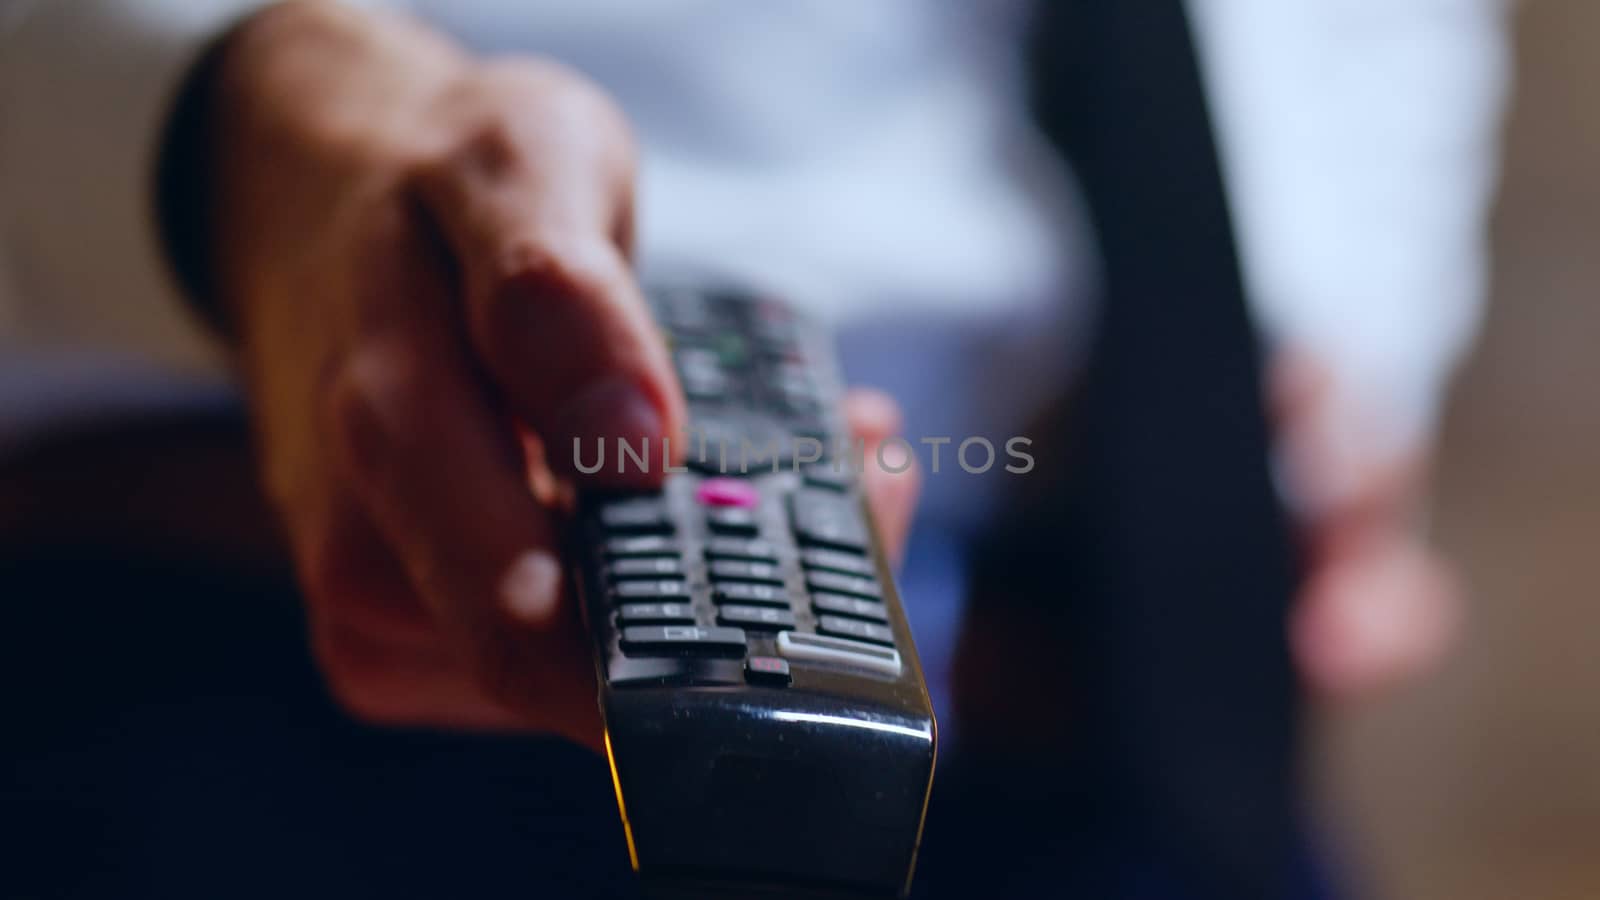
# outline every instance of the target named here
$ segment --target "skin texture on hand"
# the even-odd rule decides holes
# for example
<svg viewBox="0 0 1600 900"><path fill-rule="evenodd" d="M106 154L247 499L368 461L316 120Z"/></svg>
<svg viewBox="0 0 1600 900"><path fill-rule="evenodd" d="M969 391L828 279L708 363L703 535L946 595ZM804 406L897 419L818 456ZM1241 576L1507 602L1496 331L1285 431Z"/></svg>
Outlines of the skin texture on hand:
<svg viewBox="0 0 1600 900"><path fill-rule="evenodd" d="M230 39L216 68L205 148L217 299L236 334L265 488L282 522L308 604L312 644L334 695L352 714L379 723L467 728L550 730L595 747L599 741L593 664L558 554L561 511L542 502L531 486L570 476L567 454L538 452L600 437L659 440L684 432L684 401L630 267L634 150L624 118L599 90L565 68L528 58L478 62L426 28L402 17L308 2L274 6L245 24ZM916 480L876 473L866 486L890 541L903 540ZM847 407L858 433L875 443L899 426L892 405L879 395L859 395ZM647 487L658 473L622 476Z"/></svg>

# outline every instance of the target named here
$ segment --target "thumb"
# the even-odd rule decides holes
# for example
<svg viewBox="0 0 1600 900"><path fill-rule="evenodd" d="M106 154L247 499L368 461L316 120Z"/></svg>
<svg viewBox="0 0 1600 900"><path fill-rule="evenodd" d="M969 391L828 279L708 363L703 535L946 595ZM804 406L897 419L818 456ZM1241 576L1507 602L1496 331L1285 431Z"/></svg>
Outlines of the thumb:
<svg viewBox="0 0 1600 900"><path fill-rule="evenodd" d="M901 434L902 419L898 406L890 396L876 390L855 388L846 395L844 403L845 415L853 436L865 442L862 487L892 563L899 566L909 534L920 487L919 467L914 456L890 444L888 448L895 456L894 460L884 459L885 465L878 465L880 448L886 441Z"/></svg>
<svg viewBox="0 0 1600 900"><path fill-rule="evenodd" d="M625 251L631 217L633 150L620 115L595 89L560 70L523 66L502 76L508 96L494 115L454 152L421 172L415 182L421 202L439 226L459 265L467 332L474 349L513 414L542 437L553 470L575 475L579 441L586 461L593 461L600 440L614 452L617 439L652 448L647 472L607 465L589 478L616 484L649 485L661 480L660 451L664 437L683 433L684 404L661 338L634 279Z"/></svg>

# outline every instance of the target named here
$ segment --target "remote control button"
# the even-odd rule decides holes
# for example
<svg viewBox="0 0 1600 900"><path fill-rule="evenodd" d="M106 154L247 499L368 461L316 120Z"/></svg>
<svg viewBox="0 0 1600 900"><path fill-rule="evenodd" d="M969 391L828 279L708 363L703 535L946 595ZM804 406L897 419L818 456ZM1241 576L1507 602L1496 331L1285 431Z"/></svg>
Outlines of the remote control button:
<svg viewBox="0 0 1600 900"><path fill-rule="evenodd" d="M706 543L705 556L710 560L726 559L773 563L777 561L776 549L765 540L727 537L713 537Z"/></svg>
<svg viewBox="0 0 1600 900"><path fill-rule="evenodd" d="M852 464L847 460L841 462L837 471L832 463L808 465L804 469L802 475L806 485L838 492L848 492L855 485L856 475L852 468Z"/></svg>
<svg viewBox="0 0 1600 900"><path fill-rule="evenodd" d="M615 687L647 686L662 687L691 684L697 686L725 685L732 686L747 684L743 669L743 660L738 658L710 658L686 654L645 653L611 656L605 667L606 682Z"/></svg>
<svg viewBox="0 0 1600 900"><path fill-rule="evenodd" d="M769 310L764 302L760 308L752 312L750 329L756 339L768 350L781 352L794 349L798 342L798 331L791 311L774 304Z"/></svg>
<svg viewBox="0 0 1600 900"><path fill-rule="evenodd" d="M745 430L737 420L721 416L698 415L693 418L686 455L686 464L697 471L710 475L726 475L738 472L739 441Z"/></svg>
<svg viewBox="0 0 1600 900"><path fill-rule="evenodd" d="M650 581L623 581L613 585L612 594L619 602L635 601L690 602L690 596L686 582L680 579L663 579Z"/></svg>
<svg viewBox="0 0 1600 900"><path fill-rule="evenodd" d="M813 396L805 395L785 394L777 404L777 408L789 416L809 416L816 415L821 409L821 402Z"/></svg>
<svg viewBox="0 0 1600 900"><path fill-rule="evenodd" d="M691 605L684 603L632 603L620 607L618 614L618 621L625 625L654 624L694 624L695 615Z"/></svg>
<svg viewBox="0 0 1600 900"><path fill-rule="evenodd" d="M763 605L789 608L790 600L786 591L773 585L741 582L720 583L713 584L713 598L718 605L726 603Z"/></svg>
<svg viewBox="0 0 1600 900"><path fill-rule="evenodd" d="M885 626L833 615L823 615L818 618L818 631L822 634L894 646L893 631Z"/></svg>
<svg viewBox="0 0 1600 900"><path fill-rule="evenodd" d="M818 592L811 595L812 608L819 613L828 613L864 619L884 623L888 621L886 606L880 602L836 594Z"/></svg>
<svg viewBox="0 0 1600 900"><path fill-rule="evenodd" d="M658 498L634 498L608 502L601 506L598 515L601 526L610 534L666 534L674 531L664 503Z"/></svg>
<svg viewBox="0 0 1600 900"><path fill-rule="evenodd" d="M718 623L724 625L740 626L748 630L775 630L792 629L797 626L793 613L785 609L769 607L737 605L730 604L719 607L717 614Z"/></svg>
<svg viewBox="0 0 1600 900"><path fill-rule="evenodd" d="M791 436L789 444L791 465L799 462L794 458L800 455L799 451L802 445L802 439L807 439L803 452L808 456L819 449L818 462L808 465L804 468L829 468L834 454L839 448L840 443L827 425L816 419L808 417L802 418L789 417L786 424ZM833 489L830 485L822 484L824 488Z"/></svg>
<svg viewBox="0 0 1600 900"><path fill-rule="evenodd" d="M727 373L721 368L718 356L712 351L700 348L686 348L678 353L679 380L687 399L698 401L718 401L726 398L733 389L733 384Z"/></svg>
<svg viewBox="0 0 1600 900"><path fill-rule="evenodd" d="M714 329L714 317L708 298L701 292L684 289L658 292L654 299L662 322L672 331L693 334L709 332Z"/></svg>
<svg viewBox="0 0 1600 900"><path fill-rule="evenodd" d="M663 626L630 626L622 629L621 646L628 653L698 654L740 657L744 655L746 647L746 635L742 629L725 627L706 627L690 625L667 625Z"/></svg>
<svg viewBox="0 0 1600 900"><path fill-rule="evenodd" d="M813 389L811 373L806 366L798 364L779 363L771 367L768 377L769 384L785 392L799 392L810 393Z"/></svg>
<svg viewBox="0 0 1600 900"><path fill-rule="evenodd" d="M687 398L693 401L717 401L725 399L729 395L730 385L728 379L719 373L693 373L680 376L680 383Z"/></svg>
<svg viewBox="0 0 1600 900"><path fill-rule="evenodd" d="M864 554L868 545L868 536L859 511L853 500L833 494L803 488L790 496L791 523L796 538L804 543Z"/></svg>
<svg viewBox="0 0 1600 900"><path fill-rule="evenodd" d="M608 559L661 556L678 556L681 552L681 548L674 539L657 535L645 535L636 537L621 537L608 539L604 546L604 553Z"/></svg>
<svg viewBox="0 0 1600 900"><path fill-rule="evenodd" d="M700 347L685 347L675 354L680 383L689 399L719 399L728 392L730 385L728 378L720 363L720 358L714 351Z"/></svg>
<svg viewBox="0 0 1600 900"><path fill-rule="evenodd" d="M721 372L719 359L716 353L702 347L689 346L679 350L676 355L677 366L680 372Z"/></svg>
<svg viewBox="0 0 1600 900"><path fill-rule="evenodd" d="M792 465L794 450L791 438L786 430L779 430L775 441L764 433L758 441L752 441L749 446L735 445L729 452L728 474L739 475L782 472L786 465Z"/></svg>
<svg viewBox="0 0 1600 900"><path fill-rule="evenodd" d="M819 414L822 408L820 400L810 392L802 393L789 389L773 389L767 402L767 408L784 418L811 418Z"/></svg>
<svg viewBox="0 0 1600 900"><path fill-rule="evenodd" d="M834 435L831 427L821 418L814 416L800 416L793 415L785 417L785 423L792 435L809 437L823 443L824 459L832 459L826 455L832 448ZM820 464L820 460L810 465Z"/></svg>
<svg viewBox="0 0 1600 900"><path fill-rule="evenodd" d="M649 557L627 558L614 561L608 565L606 570L612 581L619 581L639 579L657 579L665 577L682 575L682 564L677 557Z"/></svg>
<svg viewBox="0 0 1600 900"><path fill-rule="evenodd" d="M773 563L727 560L717 560L710 563L708 567L710 577L719 583L726 581L755 582L781 585L785 582L781 572Z"/></svg>
<svg viewBox="0 0 1600 900"><path fill-rule="evenodd" d="M696 499L702 506L753 508L759 504L760 496L759 491L749 482L733 478L718 477L705 479L696 488Z"/></svg>
<svg viewBox="0 0 1600 900"><path fill-rule="evenodd" d="M755 516L750 510L737 507L718 507L707 510L706 520L709 527L718 534L752 537L759 533L759 524Z"/></svg>
<svg viewBox="0 0 1600 900"><path fill-rule="evenodd" d="M807 571L806 582L809 590L847 594L872 599L881 599L881 588L875 579L823 571Z"/></svg>
<svg viewBox="0 0 1600 900"><path fill-rule="evenodd" d="M745 415L698 415L691 429L686 462L690 468L709 475L736 476L754 473L781 471L783 462L792 460L793 450L788 431L765 417L753 413Z"/></svg>
<svg viewBox="0 0 1600 900"><path fill-rule="evenodd" d="M719 357L722 366L731 369L738 369L745 364L749 356L749 349L744 337L736 333L728 332L717 336L714 345Z"/></svg>
<svg viewBox="0 0 1600 900"><path fill-rule="evenodd" d="M895 650L853 640L789 631L778 634L777 645L779 654L790 659L846 664L893 675L899 675L902 668L901 657Z"/></svg>
<svg viewBox="0 0 1600 900"><path fill-rule="evenodd" d="M869 558L853 554L818 548L809 548L802 551L801 558L804 566L811 569L818 569L850 575L873 577L876 573L876 568Z"/></svg>
<svg viewBox="0 0 1600 900"><path fill-rule="evenodd" d="M791 672L788 664L783 658L764 656L751 656L745 662L745 676L749 683L770 686L788 686L791 682Z"/></svg>
<svg viewBox="0 0 1600 900"><path fill-rule="evenodd" d="M765 387L771 406L786 414L803 416L816 414L820 409L820 402L810 377L803 366L785 364L777 367L767 378Z"/></svg>

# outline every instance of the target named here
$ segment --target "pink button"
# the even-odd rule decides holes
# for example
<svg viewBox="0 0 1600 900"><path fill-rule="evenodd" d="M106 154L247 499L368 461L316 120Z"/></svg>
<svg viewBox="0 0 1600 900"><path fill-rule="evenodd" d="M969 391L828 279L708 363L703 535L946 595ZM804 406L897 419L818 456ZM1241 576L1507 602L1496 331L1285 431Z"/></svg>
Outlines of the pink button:
<svg viewBox="0 0 1600 900"><path fill-rule="evenodd" d="M759 501L759 492L748 482L731 478L710 478L700 482L695 496L700 504L710 506L751 508L757 506Z"/></svg>

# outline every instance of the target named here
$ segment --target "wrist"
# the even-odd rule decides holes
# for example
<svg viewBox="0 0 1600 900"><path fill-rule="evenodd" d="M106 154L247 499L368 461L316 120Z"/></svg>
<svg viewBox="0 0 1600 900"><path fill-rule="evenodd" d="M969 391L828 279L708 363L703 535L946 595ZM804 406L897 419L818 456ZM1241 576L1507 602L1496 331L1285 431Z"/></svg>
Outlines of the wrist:
<svg viewBox="0 0 1600 900"><path fill-rule="evenodd" d="M466 59L451 43L402 16L317 0L293 0L265 7L218 38L188 74L167 126L158 172L158 215L167 255L193 310L214 330L235 343L242 337L245 310L232 308L247 301L237 276L261 269L259 263L284 249L279 238L296 229L279 214L284 202L315 197L317 207L335 203L351 181L381 173L402 158L413 118L395 114L394 105L412 102L463 69Z"/></svg>

